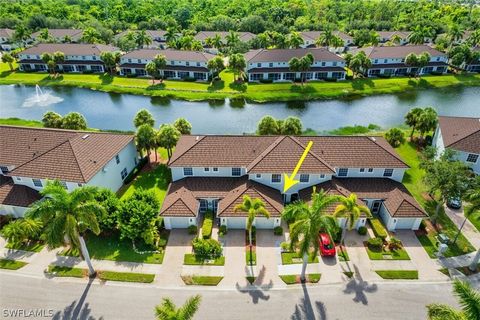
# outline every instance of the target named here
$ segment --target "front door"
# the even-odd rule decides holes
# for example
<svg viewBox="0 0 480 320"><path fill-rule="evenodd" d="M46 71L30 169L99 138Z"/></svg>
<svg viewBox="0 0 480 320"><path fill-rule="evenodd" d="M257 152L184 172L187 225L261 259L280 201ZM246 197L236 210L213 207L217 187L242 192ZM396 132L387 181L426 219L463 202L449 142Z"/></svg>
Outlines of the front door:
<svg viewBox="0 0 480 320"><path fill-rule="evenodd" d="M373 214L377 214L379 212L381 205L382 202L377 200L378 201L374 201L372 205L371 212Z"/></svg>

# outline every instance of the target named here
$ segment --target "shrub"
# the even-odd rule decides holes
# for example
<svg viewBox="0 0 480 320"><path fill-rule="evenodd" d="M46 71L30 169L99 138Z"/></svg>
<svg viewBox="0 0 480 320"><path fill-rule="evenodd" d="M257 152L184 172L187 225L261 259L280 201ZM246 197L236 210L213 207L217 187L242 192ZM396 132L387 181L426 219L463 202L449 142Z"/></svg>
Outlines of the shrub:
<svg viewBox="0 0 480 320"><path fill-rule="evenodd" d="M383 244L383 239L379 238L370 238L367 242L368 247L372 250L382 250Z"/></svg>
<svg viewBox="0 0 480 320"><path fill-rule="evenodd" d="M193 77L186 77L182 79L184 80L182 81L189 82L194 82L197 80Z"/></svg>
<svg viewBox="0 0 480 320"><path fill-rule="evenodd" d="M273 83L273 80L271 79L260 79L259 82L261 83L270 84L268 83Z"/></svg>
<svg viewBox="0 0 480 320"><path fill-rule="evenodd" d="M391 128L385 133L385 137L389 144L393 147L397 147L404 143L405 141L405 136L404 132L397 128Z"/></svg>
<svg viewBox="0 0 480 320"><path fill-rule="evenodd" d="M366 235L367 233L367 228L364 226L362 226L357 229L359 230L357 230L359 235Z"/></svg>
<svg viewBox="0 0 480 320"><path fill-rule="evenodd" d="M346 75L346 80L353 80L353 75Z"/></svg>
<svg viewBox="0 0 480 320"><path fill-rule="evenodd" d="M427 227L426 221L424 220L422 220L420 226L420 230L424 230L425 231Z"/></svg>
<svg viewBox="0 0 480 320"><path fill-rule="evenodd" d="M280 245L280 246L283 252L284 251L290 251L290 244L287 242L282 242Z"/></svg>
<svg viewBox="0 0 480 320"><path fill-rule="evenodd" d="M338 227L337 228L333 233L331 236L332 236L332 240L336 243L339 243L341 241L342 233L342 228Z"/></svg>
<svg viewBox="0 0 480 320"><path fill-rule="evenodd" d="M337 82L337 79L335 78L325 78L324 80L327 82Z"/></svg>
<svg viewBox="0 0 480 320"><path fill-rule="evenodd" d="M223 236L226 235L228 230L227 231L227 226L225 225L221 225L219 228L219 233L218 231L219 236Z"/></svg>
<svg viewBox="0 0 480 320"><path fill-rule="evenodd" d="M127 176L124 181L124 184L128 184L133 181L133 180L145 165L148 161L148 159L149 158L145 157L141 159L137 165Z"/></svg>
<svg viewBox="0 0 480 320"><path fill-rule="evenodd" d="M211 211L207 211L205 214L204 220L202 228L202 235L203 239L208 239L211 237L213 225L213 212Z"/></svg>
<svg viewBox="0 0 480 320"><path fill-rule="evenodd" d="M139 75L132 73L131 74L127 74L126 77L129 78L135 78Z"/></svg>
<svg viewBox="0 0 480 320"><path fill-rule="evenodd" d="M274 235L275 235L279 236L283 234L283 228L280 226L278 226L274 228Z"/></svg>
<svg viewBox="0 0 480 320"><path fill-rule="evenodd" d="M380 238L383 240L385 240L388 235L387 231L380 220L377 218L372 218L369 220L374 234L375 234L375 236Z"/></svg>
<svg viewBox="0 0 480 320"><path fill-rule="evenodd" d="M392 237L391 237L388 246L389 244L389 249L393 251L402 248L402 243L399 239Z"/></svg>
<svg viewBox="0 0 480 320"><path fill-rule="evenodd" d="M93 71L91 70L85 70L81 72L84 74L93 74Z"/></svg>
<svg viewBox="0 0 480 320"><path fill-rule="evenodd" d="M196 256L201 258L203 259L210 258L215 259L221 256L222 254L222 249L220 243L214 239L203 239L195 238L192 243L194 252Z"/></svg>
<svg viewBox="0 0 480 320"><path fill-rule="evenodd" d="M190 225L188 228L188 233L192 235L195 234L197 234L197 226L195 225Z"/></svg>
<svg viewBox="0 0 480 320"><path fill-rule="evenodd" d="M388 74L378 74L378 77L381 78L391 78L391 74L387 73Z"/></svg>

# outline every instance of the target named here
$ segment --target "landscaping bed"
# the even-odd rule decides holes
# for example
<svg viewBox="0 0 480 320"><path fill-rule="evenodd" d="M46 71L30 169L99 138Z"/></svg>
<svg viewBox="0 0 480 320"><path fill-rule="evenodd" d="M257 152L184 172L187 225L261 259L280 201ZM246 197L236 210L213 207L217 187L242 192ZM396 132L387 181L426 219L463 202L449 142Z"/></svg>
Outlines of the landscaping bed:
<svg viewBox="0 0 480 320"><path fill-rule="evenodd" d="M418 271L416 270L376 270L375 272L381 277L384 279L397 279L414 280L418 279Z"/></svg>
<svg viewBox="0 0 480 320"><path fill-rule="evenodd" d="M342 262L350 261L348 253L346 247L342 245L337 245L337 250L338 260Z"/></svg>
<svg viewBox="0 0 480 320"><path fill-rule="evenodd" d="M288 285L293 284L301 283L300 276L301 275L282 275L278 276L284 281L284 283ZM307 274L306 277L306 283L317 283L320 281L321 275L322 274L316 273L314 274Z"/></svg>
<svg viewBox="0 0 480 320"><path fill-rule="evenodd" d="M30 241L27 243L18 244L6 243L5 248L9 249L26 251L39 253L45 246L44 242L39 241Z"/></svg>
<svg viewBox="0 0 480 320"><path fill-rule="evenodd" d="M70 277L83 278L88 276L88 270L86 269L70 267L66 267L51 265L49 265L47 270L46 272L53 275L57 277Z"/></svg>
<svg viewBox="0 0 480 320"><path fill-rule="evenodd" d="M203 259L197 256L193 253L189 253L191 254L185 254L184 257L184 265L210 265L223 266L225 263L225 257L221 256L215 259Z"/></svg>
<svg viewBox="0 0 480 320"><path fill-rule="evenodd" d="M156 275L152 274L137 273L123 272L100 271L98 273L98 278L105 281L114 281L131 282L146 283L152 283Z"/></svg>
<svg viewBox="0 0 480 320"><path fill-rule="evenodd" d="M282 252L281 255L282 259L282 263L283 265L294 264L302 264L303 262L303 258L300 254L299 252L293 252L289 251L287 252ZM318 263L319 261L318 255L314 257L313 254L310 254L308 259L308 263Z"/></svg>
<svg viewBox="0 0 480 320"><path fill-rule="evenodd" d="M16 260L6 259L2 259L4 258L0 259L0 269L15 270L17 270L23 267L28 264L28 263Z"/></svg>
<svg viewBox="0 0 480 320"><path fill-rule="evenodd" d="M223 278L223 276L182 276L182 279L186 285L197 285L212 286L216 286Z"/></svg>
<svg viewBox="0 0 480 320"><path fill-rule="evenodd" d="M474 271L470 270L468 266L461 267L457 268L456 269L465 275L468 276L480 273L480 264L478 264L476 269Z"/></svg>
<svg viewBox="0 0 480 320"><path fill-rule="evenodd" d="M388 248L388 245L383 245L381 249L372 247L368 245L368 242L364 242L364 245L370 260L410 260L409 255L403 247L392 250Z"/></svg>
<svg viewBox="0 0 480 320"><path fill-rule="evenodd" d="M256 247L252 248L252 260L250 264L250 250L247 246L246 248L246 264L247 266L256 265L256 253L255 248Z"/></svg>

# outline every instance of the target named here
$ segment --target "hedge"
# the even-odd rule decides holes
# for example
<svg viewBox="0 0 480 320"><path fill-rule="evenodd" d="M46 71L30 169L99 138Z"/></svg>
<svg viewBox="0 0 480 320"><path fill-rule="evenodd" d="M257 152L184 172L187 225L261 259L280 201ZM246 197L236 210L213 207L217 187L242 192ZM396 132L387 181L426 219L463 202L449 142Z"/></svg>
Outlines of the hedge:
<svg viewBox="0 0 480 320"><path fill-rule="evenodd" d="M124 184L128 184L133 181L133 180L140 171L145 165L148 161L148 159L149 158L145 157L141 159L137 165L127 176L124 181Z"/></svg>
<svg viewBox="0 0 480 320"><path fill-rule="evenodd" d="M202 235L203 239L208 239L211 237L213 225L213 212L211 211L207 211L205 214L204 220L202 228Z"/></svg>
<svg viewBox="0 0 480 320"><path fill-rule="evenodd" d="M380 220L377 218L373 218L369 219L372 229L372 230L376 237L378 237L384 240L385 240L388 235L387 231Z"/></svg>

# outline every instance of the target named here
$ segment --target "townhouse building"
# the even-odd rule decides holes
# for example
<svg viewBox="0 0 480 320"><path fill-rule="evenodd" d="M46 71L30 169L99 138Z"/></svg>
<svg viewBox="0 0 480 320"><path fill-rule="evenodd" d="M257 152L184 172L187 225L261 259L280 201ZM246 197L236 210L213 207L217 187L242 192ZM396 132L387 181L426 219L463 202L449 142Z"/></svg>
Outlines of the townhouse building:
<svg viewBox="0 0 480 320"><path fill-rule="evenodd" d="M21 217L30 205L42 197L38 194L46 185L48 181L57 180L69 191L85 185L95 186L107 188L115 192L122 186L125 178L135 167L138 161L138 156L132 135L52 129L0 126L0 144L1 148L0 157L0 214L12 214L17 217Z"/></svg>
<svg viewBox="0 0 480 320"><path fill-rule="evenodd" d="M145 45L144 48L162 48L165 46L166 40L166 36L167 32L164 30L144 30L148 37L149 36L152 41L152 43L148 45ZM126 30L115 35L115 39L117 40L122 37L126 35L130 32L136 32L136 30Z"/></svg>
<svg viewBox="0 0 480 320"><path fill-rule="evenodd" d="M212 74L207 67L208 61L216 56L203 52L176 50L138 49L123 55L120 60L120 75L129 75L148 76L145 68L146 64L154 59L158 55L164 55L167 61L167 66L161 71L161 75L165 78L172 79L180 79L191 78L202 81L208 81Z"/></svg>
<svg viewBox="0 0 480 320"><path fill-rule="evenodd" d="M398 45L404 45L408 43L408 38L411 33L412 32L406 31L376 31L379 36L379 43L383 44L392 40L398 37L400 41Z"/></svg>
<svg viewBox="0 0 480 320"><path fill-rule="evenodd" d="M383 76L405 76L405 75L418 73L420 75L435 73L442 74L447 72L448 64L448 59L446 54L430 47L426 45L408 45L404 46L373 46L352 50L352 54L354 55L360 51L363 51L370 60L372 65L367 74L370 77ZM412 53L418 55L419 55L425 52L430 55L430 60L426 66L420 69L417 67L407 65L405 62L407 56Z"/></svg>
<svg viewBox="0 0 480 320"><path fill-rule="evenodd" d="M256 217L254 224L258 229L268 229L281 225L281 215L285 205L297 200L310 201L313 190L323 190L329 194L347 196L353 192L358 195L360 203L368 206L374 215L381 218L389 230L408 229L417 230L426 213L401 183L405 171L408 167L383 137L289 136L212 136L182 136L168 164L172 173L172 182L169 186L160 214L164 219L166 229L183 228L198 224L206 210L213 210L216 223L232 229L244 229L246 225L246 214L234 210L235 206L241 203L245 195L262 200L270 214L270 218ZM284 192L284 174L290 175L310 140L314 142L296 176L299 182ZM357 223L357 228L366 224L366 217L362 216ZM339 224L345 227L345 219L339 219Z"/></svg>
<svg viewBox="0 0 480 320"><path fill-rule="evenodd" d="M300 32L300 36L301 36L304 42L302 46L302 47L306 48L311 47L316 47L316 43L318 39L322 36L323 32L324 31L303 31L305 32ZM353 45L353 37L352 37L346 33L341 31L333 31L332 34L340 38L344 41L343 47L345 48L350 46Z"/></svg>
<svg viewBox="0 0 480 320"><path fill-rule="evenodd" d="M223 31L200 31L193 37L197 40L201 42L204 47L208 46L207 45L206 40L208 38L213 38L219 35L221 39L222 43L226 44L227 42L227 37L230 33L231 32ZM255 38L255 34L248 32L236 32L241 42L245 42L245 43Z"/></svg>
<svg viewBox="0 0 480 320"><path fill-rule="evenodd" d="M77 43L81 41L83 34L83 30L79 29L47 29L48 33L52 39L56 42L70 42ZM32 34L31 38L33 42L41 42L40 36L44 30L40 30Z"/></svg>
<svg viewBox="0 0 480 320"><path fill-rule="evenodd" d="M454 150L456 159L463 162L468 166L478 175L480 175L480 118L458 117L439 116L438 123L433 139L432 145L437 148L438 155L442 154L446 148Z"/></svg>
<svg viewBox="0 0 480 320"><path fill-rule="evenodd" d="M89 72L100 73L105 72L106 68L100 56L102 52L113 52L118 51L118 48L109 45L95 44L58 43L41 43L26 49L19 53L18 58L19 70L28 72L41 71L48 71L48 66L41 58L44 53L54 54L56 52L62 52L65 57L64 61L58 63L57 67L58 71L65 72Z"/></svg>
<svg viewBox="0 0 480 320"><path fill-rule="evenodd" d="M300 48L298 49L262 49L249 51L245 54L246 66L246 73L249 81L253 82L257 81L268 80L275 82L286 81L293 81L301 77L301 73L290 70L289 63L292 58L301 58L309 53L313 55L314 61L311 67L304 75L305 80L316 80L331 79L344 80L346 75L344 59L324 48Z"/></svg>
<svg viewBox="0 0 480 320"><path fill-rule="evenodd" d="M2 50L9 51L15 48L14 41L14 35L15 31L11 29L5 28L1 28L0 31L0 49Z"/></svg>
<svg viewBox="0 0 480 320"><path fill-rule="evenodd" d="M476 58L478 59L472 61L465 65L465 70L469 72L480 72L480 58ZM474 50L473 51L478 53L479 55L480 53L480 47L476 47L472 49Z"/></svg>

